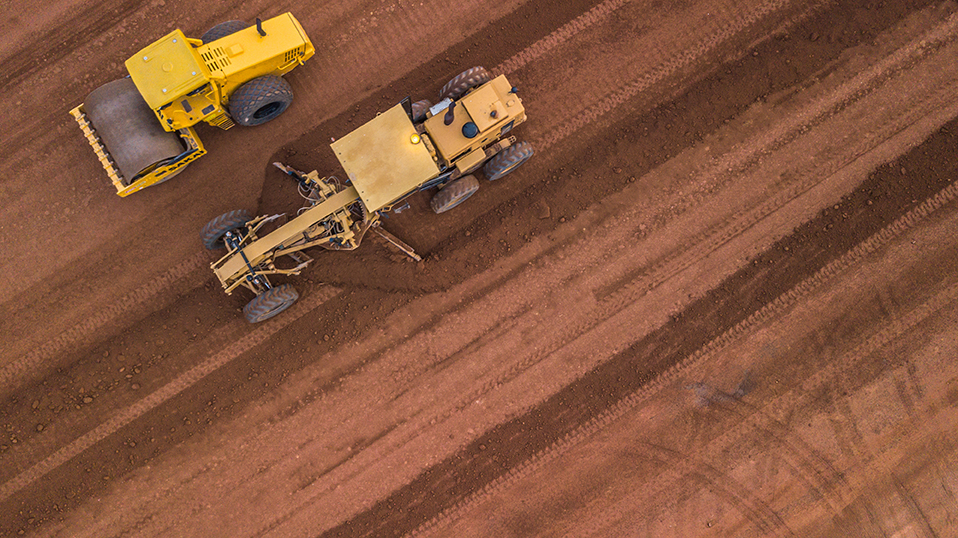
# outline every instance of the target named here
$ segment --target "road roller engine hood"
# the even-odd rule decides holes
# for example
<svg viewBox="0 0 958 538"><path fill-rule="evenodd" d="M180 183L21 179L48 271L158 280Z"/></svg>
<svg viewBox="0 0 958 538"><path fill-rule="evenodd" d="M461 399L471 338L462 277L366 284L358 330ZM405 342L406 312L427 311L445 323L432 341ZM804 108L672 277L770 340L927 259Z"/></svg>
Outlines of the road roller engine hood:
<svg viewBox="0 0 958 538"><path fill-rule="evenodd" d="M314 54L314 48L293 15L286 14L268 20L208 43L188 38L178 29L149 45L124 62L127 70L146 103L154 112L165 130L172 131L193 125L222 109L223 99L245 81L266 74L282 75ZM277 56L282 64L275 67Z"/></svg>

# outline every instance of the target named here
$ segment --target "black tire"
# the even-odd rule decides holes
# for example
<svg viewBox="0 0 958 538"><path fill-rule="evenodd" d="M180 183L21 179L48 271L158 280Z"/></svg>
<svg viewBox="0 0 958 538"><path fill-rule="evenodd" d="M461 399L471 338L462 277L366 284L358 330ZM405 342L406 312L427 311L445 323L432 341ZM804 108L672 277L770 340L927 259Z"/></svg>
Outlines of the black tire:
<svg viewBox="0 0 958 538"><path fill-rule="evenodd" d="M219 216L208 222L202 229L200 233L202 241L207 249L213 250L226 247L222 239L228 231L235 230L244 227L252 218L248 211L242 210L234 210Z"/></svg>
<svg viewBox="0 0 958 538"><path fill-rule="evenodd" d="M491 76L484 67L477 66L469 69L461 73L449 81L442 89L440 93L440 101L447 98L457 99L469 90L479 86L491 80Z"/></svg>
<svg viewBox="0 0 958 538"><path fill-rule="evenodd" d="M253 299L244 307L243 312L245 317L249 323L259 323L275 316L288 308L295 303L299 296L295 289L291 286L286 284L271 288L258 295Z"/></svg>
<svg viewBox="0 0 958 538"><path fill-rule="evenodd" d="M202 35L201 39L205 45L206 44L249 27L250 25L245 22L237 20L232 20L217 24Z"/></svg>
<svg viewBox="0 0 958 538"><path fill-rule="evenodd" d="M510 173L535 154L531 144L527 142L520 142L502 150L486 163L483 170L487 180L494 181Z"/></svg>
<svg viewBox="0 0 958 538"><path fill-rule="evenodd" d="M266 75L252 80L242 85L229 98L229 110L231 115L236 123L243 126L253 126L262 124L276 118L286 110L293 99L293 94L290 85L281 77L273 75Z"/></svg>
<svg viewBox="0 0 958 538"><path fill-rule="evenodd" d="M425 120L427 111L431 108L432 104L429 100L422 100L412 103L411 107L412 113L412 118L414 123L419 123Z"/></svg>
<svg viewBox="0 0 958 538"><path fill-rule="evenodd" d="M475 176L467 175L453 181L449 183L433 196L430 203L431 207L436 214L440 214L449 210L459 205L475 193L479 188L479 183Z"/></svg>

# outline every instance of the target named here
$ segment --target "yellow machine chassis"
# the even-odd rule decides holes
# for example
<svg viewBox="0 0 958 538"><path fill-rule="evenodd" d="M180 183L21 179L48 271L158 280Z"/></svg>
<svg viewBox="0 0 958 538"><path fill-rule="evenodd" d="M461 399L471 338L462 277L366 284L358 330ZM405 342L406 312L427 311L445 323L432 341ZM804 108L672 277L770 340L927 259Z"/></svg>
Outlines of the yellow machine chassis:
<svg viewBox="0 0 958 538"><path fill-rule="evenodd" d="M365 233L371 229L414 259L420 259L409 246L379 228L381 213L391 211L395 205L419 190L444 185L473 170L516 141L506 133L526 119L524 108L504 76L499 76L463 96L459 101L463 104L452 125L444 125L442 116L429 114L423 123L414 124L402 105L396 105L333 143L331 147L347 174L350 185L340 190L336 181L321 178L316 171L305 174L275 162L280 169L298 179L302 187L316 195L297 217L260 238L263 225L282 217L278 215L257 217L238 230L227 232L227 253L210 266L228 295L239 287L246 287L258 295L269 288L268 282L257 277L276 274L297 275L313 260L299 251L315 246L331 250L351 250L357 248ZM464 136L462 128L466 121L472 121L485 129L471 139ZM278 268L274 261L283 256L291 256L298 265L289 269ZM448 161L438 149L440 145L454 155ZM361 219L349 210L355 204L362 208Z"/></svg>

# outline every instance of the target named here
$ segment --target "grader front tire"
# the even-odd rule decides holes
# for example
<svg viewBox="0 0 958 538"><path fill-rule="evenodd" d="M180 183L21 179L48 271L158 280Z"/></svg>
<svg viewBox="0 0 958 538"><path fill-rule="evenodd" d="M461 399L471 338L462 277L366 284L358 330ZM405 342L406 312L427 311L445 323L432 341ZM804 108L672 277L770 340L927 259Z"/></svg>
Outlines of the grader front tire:
<svg viewBox="0 0 958 538"><path fill-rule="evenodd" d="M244 227L253 217L245 210L234 210L219 216L208 222L202 229L200 235L202 241L207 249L213 250L225 247L223 239L227 232Z"/></svg>
<svg viewBox="0 0 958 538"><path fill-rule="evenodd" d="M297 292L290 284L285 284L271 288L258 295L247 304L243 309L244 315L248 322L253 324L261 322L273 317L285 310L294 304L299 297Z"/></svg>

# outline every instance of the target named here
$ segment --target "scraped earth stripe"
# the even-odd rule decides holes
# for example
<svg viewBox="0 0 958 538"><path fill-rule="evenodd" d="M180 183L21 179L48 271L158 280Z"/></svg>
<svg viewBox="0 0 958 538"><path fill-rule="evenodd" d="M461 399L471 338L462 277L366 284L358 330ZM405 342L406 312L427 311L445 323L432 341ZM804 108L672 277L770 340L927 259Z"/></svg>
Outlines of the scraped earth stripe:
<svg viewBox="0 0 958 538"><path fill-rule="evenodd" d="M192 272L210 263L208 253L200 252L168 270L144 285L88 318L10 364L4 365L0 371L0 389L4 390L14 388L26 372L36 368L58 353L75 346L88 334L110 324L113 320L126 315L132 310L155 296Z"/></svg>
<svg viewBox="0 0 958 538"><path fill-rule="evenodd" d="M771 0L715 31L690 48L683 50L655 68L649 73L630 83L581 114L576 116L555 130L541 142L537 143L537 149L543 151L640 93L660 83L680 70L691 66L693 62L722 45L736 35L765 17L790 4L792 0ZM813 4L799 19L803 18L811 13L816 8Z"/></svg>
<svg viewBox="0 0 958 538"><path fill-rule="evenodd" d="M547 53L577 34L601 21L613 12L633 0L606 0L545 37L520 52L493 69L493 74L510 74Z"/></svg>
<svg viewBox="0 0 958 538"><path fill-rule="evenodd" d="M458 518L475 505L532 473L586 439L591 437L666 387L680 381L689 371L712 358L715 354L761 325L779 316L803 298L918 224L944 205L958 198L958 184L953 183L885 228L863 241L840 258L830 263L816 273L701 348L695 353L656 377L640 389L617 403L601 414L583 424L549 447L489 483L480 490L421 526L411 535L422 535L435 531ZM958 297L958 284L950 287L874 336L853 351L807 380L797 392L797 399L810 398L816 387L826 382L837 373L848 369L860 358L873 353ZM724 434L729 437L733 432Z"/></svg>
<svg viewBox="0 0 958 538"><path fill-rule="evenodd" d="M340 293L340 289L329 287L322 287L297 303L283 315L264 323L245 336L197 366L187 371L172 381L98 426L26 471L0 486L0 503L15 493L119 430L143 415L174 397L208 375L259 344Z"/></svg>

